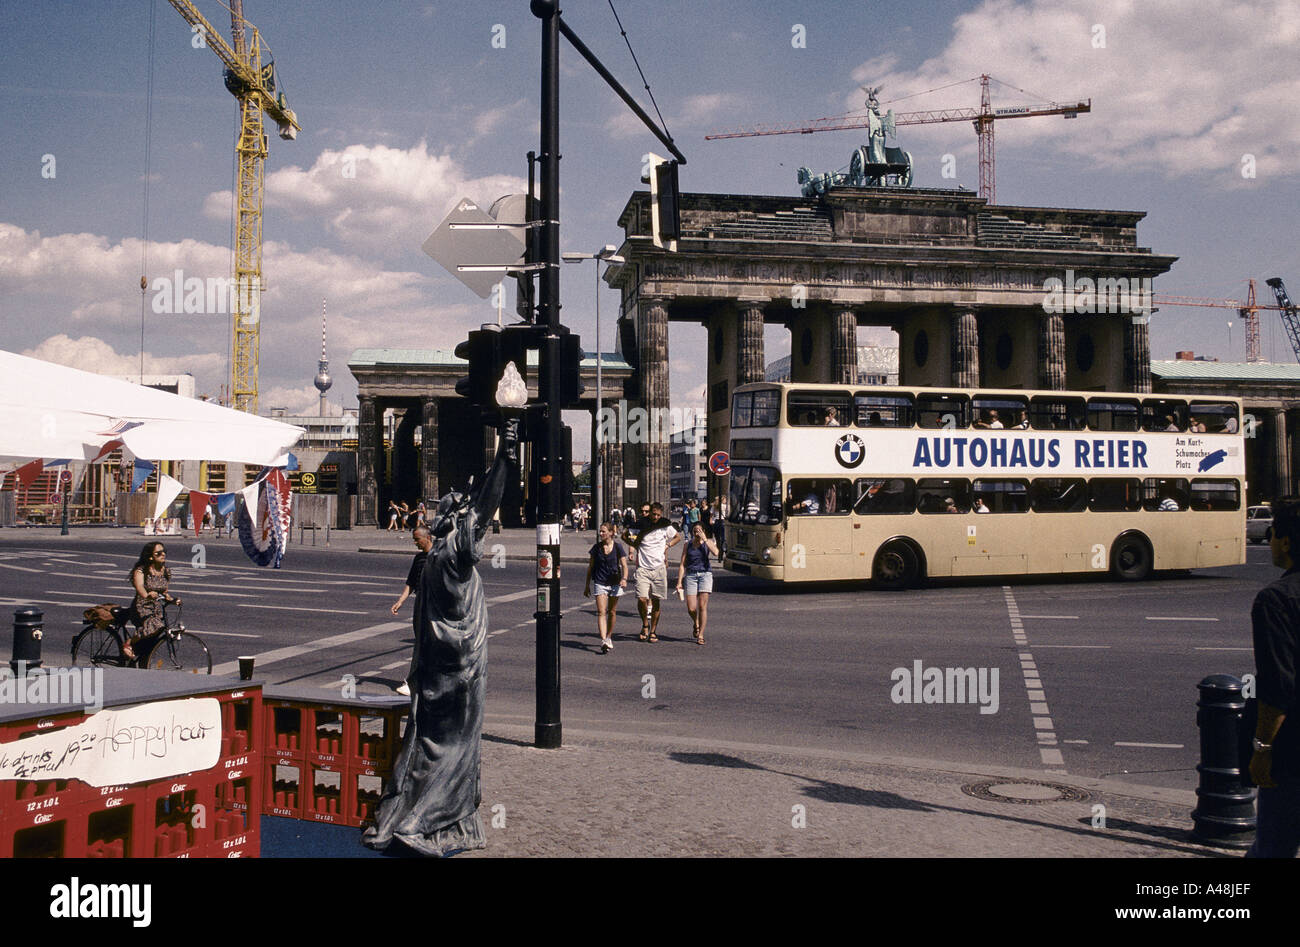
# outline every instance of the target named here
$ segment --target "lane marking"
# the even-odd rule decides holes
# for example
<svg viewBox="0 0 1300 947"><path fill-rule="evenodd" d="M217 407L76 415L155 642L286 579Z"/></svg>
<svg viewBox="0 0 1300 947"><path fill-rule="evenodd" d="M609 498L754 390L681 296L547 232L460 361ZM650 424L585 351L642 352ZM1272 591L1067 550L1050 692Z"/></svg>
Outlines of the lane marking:
<svg viewBox="0 0 1300 947"><path fill-rule="evenodd" d="M1220 651L1243 652L1251 652L1255 649L1251 647L1197 647L1193 650L1200 651Z"/></svg>
<svg viewBox="0 0 1300 947"><path fill-rule="evenodd" d="M1063 754L1057 747L1057 735L1034 656L1028 645L1028 641L1022 620L1029 617L1056 618L1072 618L1076 616L1023 616L1010 587L1003 585L1002 590L1014 641L1024 649L1018 652L1042 765L1054 773L1065 774Z"/></svg>
<svg viewBox="0 0 1300 947"><path fill-rule="evenodd" d="M1198 622L1218 622L1221 620L1216 617L1196 617L1174 616L1146 616L1146 620L1151 621L1175 621Z"/></svg>
<svg viewBox="0 0 1300 947"><path fill-rule="evenodd" d="M1019 616L1023 619L1046 620L1076 620L1080 617L1076 615L1026 615Z"/></svg>
<svg viewBox="0 0 1300 947"><path fill-rule="evenodd" d="M209 630L189 629L195 633L204 636L212 636L256 639L264 636L262 634L241 633L221 632Z"/></svg>
<svg viewBox="0 0 1300 947"><path fill-rule="evenodd" d="M309 654L362 641L408 627L409 623L395 622L386 622L380 624L318 639L302 644L276 649L255 655L257 665L262 666L283 661L305 654ZM238 661L231 661L213 667L212 674L230 674L238 671Z"/></svg>
<svg viewBox="0 0 1300 947"><path fill-rule="evenodd" d="M1123 747L1146 748L1179 749L1184 749L1184 744L1151 743L1141 742L1123 742L1117 741L1112 745Z"/></svg>
<svg viewBox="0 0 1300 947"><path fill-rule="evenodd" d="M1057 644L1040 644L1035 647L1042 648L1071 649L1108 649L1112 646L1106 645L1079 645Z"/></svg>
<svg viewBox="0 0 1300 947"><path fill-rule="evenodd" d="M363 610L345 610L318 606L314 607L299 607L242 603L237 603L237 607L270 610L280 610L349 615L364 615L370 613ZM220 593L207 593L211 595ZM253 596L240 596L244 598Z"/></svg>

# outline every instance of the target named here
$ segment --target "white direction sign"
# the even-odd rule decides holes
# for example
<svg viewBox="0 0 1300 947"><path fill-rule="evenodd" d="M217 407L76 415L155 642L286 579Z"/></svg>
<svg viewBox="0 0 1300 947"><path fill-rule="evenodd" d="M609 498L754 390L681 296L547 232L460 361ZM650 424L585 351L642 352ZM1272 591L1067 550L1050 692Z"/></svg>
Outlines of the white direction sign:
<svg viewBox="0 0 1300 947"><path fill-rule="evenodd" d="M494 287L506 277L506 268L521 265L524 257L524 230L496 220L468 198L462 198L422 245L422 250L482 298L488 298Z"/></svg>

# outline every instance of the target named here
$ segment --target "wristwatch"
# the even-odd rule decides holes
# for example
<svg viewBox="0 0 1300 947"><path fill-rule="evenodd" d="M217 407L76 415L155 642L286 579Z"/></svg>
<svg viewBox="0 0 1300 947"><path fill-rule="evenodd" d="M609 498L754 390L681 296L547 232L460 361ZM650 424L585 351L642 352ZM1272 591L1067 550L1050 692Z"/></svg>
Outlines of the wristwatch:
<svg viewBox="0 0 1300 947"><path fill-rule="evenodd" d="M1253 739L1253 749L1256 751L1269 751L1273 748L1271 744L1263 744L1257 737Z"/></svg>

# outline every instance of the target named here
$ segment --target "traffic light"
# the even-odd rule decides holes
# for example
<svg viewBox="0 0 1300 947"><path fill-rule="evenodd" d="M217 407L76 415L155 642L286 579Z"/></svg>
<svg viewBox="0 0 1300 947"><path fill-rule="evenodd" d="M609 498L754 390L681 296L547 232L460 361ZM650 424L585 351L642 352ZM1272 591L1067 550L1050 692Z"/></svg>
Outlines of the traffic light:
<svg viewBox="0 0 1300 947"><path fill-rule="evenodd" d="M642 176L642 182L650 184L651 196L651 235L655 246L676 252L676 241L680 238L678 162L649 152L646 156L649 162L648 174Z"/></svg>
<svg viewBox="0 0 1300 947"><path fill-rule="evenodd" d="M632 374L624 383L625 397L629 400L635 400L639 398L640 386L640 372L639 351L637 343L635 320L630 316L623 315L619 317L616 323L619 341L619 349L625 362L629 364L633 370Z"/></svg>
<svg viewBox="0 0 1300 947"><path fill-rule="evenodd" d="M525 327L504 328L494 324L484 324L480 329L471 331L467 340L457 345L454 351L456 356L466 360L469 364L467 376L457 381L455 388L457 393L468 398L472 404L492 410L496 408L496 390L508 362L514 362L522 378L527 379L526 345Z"/></svg>
<svg viewBox="0 0 1300 947"><path fill-rule="evenodd" d="M560 355L561 361L560 371L561 403L563 407L578 407L577 403L586 388L581 379L581 363L585 356L579 335L570 333L561 337Z"/></svg>

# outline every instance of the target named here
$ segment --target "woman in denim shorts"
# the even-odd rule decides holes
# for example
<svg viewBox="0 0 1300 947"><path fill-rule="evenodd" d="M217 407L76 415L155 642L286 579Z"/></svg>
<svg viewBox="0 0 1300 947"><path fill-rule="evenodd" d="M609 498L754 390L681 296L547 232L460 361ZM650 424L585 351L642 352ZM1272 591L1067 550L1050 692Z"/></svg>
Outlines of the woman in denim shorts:
<svg viewBox="0 0 1300 947"><path fill-rule="evenodd" d="M693 636L699 646L705 643L705 629L707 622L707 602L712 591L713 579L709 557L718 555L718 548L712 539L708 538L703 525L697 521L692 527L690 542L684 546L676 586L680 596L684 589L686 606L694 624Z"/></svg>
<svg viewBox="0 0 1300 947"><path fill-rule="evenodd" d="M628 564L626 548L614 538L616 534L613 524L607 521L599 526L599 541L589 550L589 563L585 582L584 597L590 597L594 586L596 595L598 631L600 638L600 653L604 654L612 650L617 598L621 595L627 584Z"/></svg>

